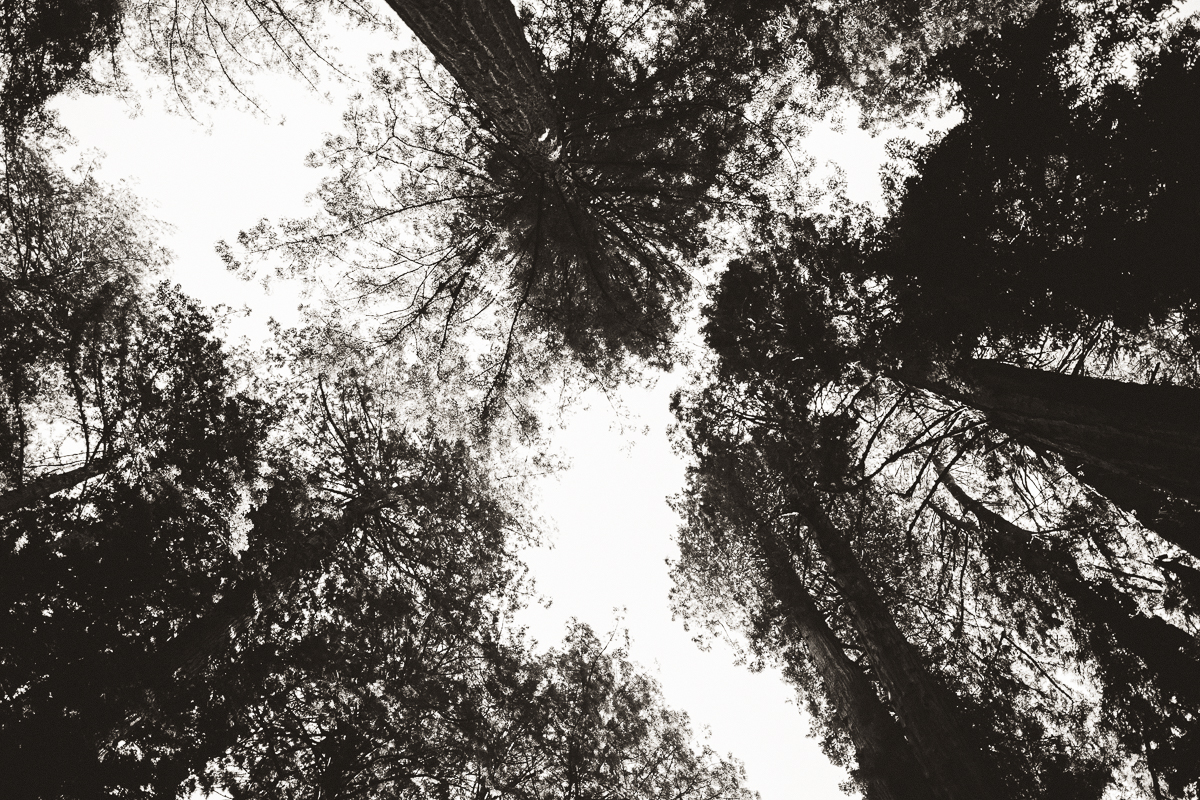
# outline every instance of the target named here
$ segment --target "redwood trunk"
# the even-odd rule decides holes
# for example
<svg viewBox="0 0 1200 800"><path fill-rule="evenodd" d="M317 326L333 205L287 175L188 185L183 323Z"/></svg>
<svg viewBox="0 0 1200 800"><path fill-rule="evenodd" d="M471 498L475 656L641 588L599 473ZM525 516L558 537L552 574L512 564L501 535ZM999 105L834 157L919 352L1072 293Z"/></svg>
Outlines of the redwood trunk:
<svg viewBox="0 0 1200 800"><path fill-rule="evenodd" d="M1088 485L1118 507L1136 516L1140 524L1195 557L1200 559L1200 512L1189 502L1175 497L1123 474L1116 473L1094 466L1086 468L1076 463L1067 462L1066 467L1079 480Z"/></svg>
<svg viewBox="0 0 1200 800"><path fill-rule="evenodd" d="M903 372L900 379L980 410L996 426L1033 445L1050 448L1068 460L1082 462L1086 467L1134 479L1147 485L1194 502L1200 502L1200 390L1171 385L1144 385L1012 366L993 361L975 360L956 365L949 377Z"/></svg>
<svg viewBox="0 0 1200 800"><path fill-rule="evenodd" d="M963 722L953 696L926 668L918 651L904 636L846 539L829 518L816 499L802 496L801 510L830 574L844 599L871 662L912 745L915 755L932 784L950 800L990 800L1004 797L1005 793L994 778L968 727Z"/></svg>
<svg viewBox="0 0 1200 800"><path fill-rule="evenodd" d="M0 494L0 514L5 514L23 508L43 499L47 498L58 492L71 488L91 478L103 474L109 467L109 462L103 458L69 471L47 475L28 482L21 488Z"/></svg>
<svg viewBox="0 0 1200 800"><path fill-rule="evenodd" d="M763 533L760 539L772 592L783 608L789 621L804 642L832 704L842 716L855 750L859 768L856 775L865 784L867 800L926 800L937 797L924 776L900 727L884 706L870 681L857 664L849 659L837 638L792 566L787 548L770 533Z"/></svg>
<svg viewBox="0 0 1200 800"><path fill-rule="evenodd" d="M389 4L486 117L496 135L542 173L558 172L556 152L560 145L561 126L536 56L523 33L522 25L510 0L388 0Z"/></svg>
<svg viewBox="0 0 1200 800"><path fill-rule="evenodd" d="M1200 664L1196 640L1184 631L1159 618L1143 615L1129 598L1124 597L1111 586L1096 586L1084 578L1075 563L1052 551L1046 543L1037 540L1032 533L1016 525L968 494L946 473L943 481L957 502L972 513L992 536L992 544L1001 556L1016 560L1028 573L1050 578L1073 603L1085 621L1105 628L1117 645L1138 657L1157 678L1158 683L1166 692L1200 704Z"/></svg>

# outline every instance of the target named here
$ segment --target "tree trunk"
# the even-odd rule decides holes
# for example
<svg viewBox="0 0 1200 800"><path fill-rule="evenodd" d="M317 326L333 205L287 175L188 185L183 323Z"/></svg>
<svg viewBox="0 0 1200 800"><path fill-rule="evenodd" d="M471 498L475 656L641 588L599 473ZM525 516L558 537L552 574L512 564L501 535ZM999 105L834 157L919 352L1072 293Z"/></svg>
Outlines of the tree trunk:
<svg viewBox="0 0 1200 800"><path fill-rule="evenodd" d="M1154 488L1194 502L1200 502L1200 390L1170 385L1144 385L1012 366L993 361L972 360L954 366L948 377L907 370L898 379L957 401L983 412L994 425L1019 439L1051 449L1068 460L1081 462L1087 467L1134 479Z"/></svg>
<svg viewBox="0 0 1200 800"><path fill-rule="evenodd" d="M538 61L524 34L522 25L510 0L388 0L389 4L487 118L497 136L543 174L560 173L556 155L560 145L561 126Z"/></svg>
<svg viewBox="0 0 1200 800"><path fill-rule="evenodd" d="M933 791L916 761L913 752L900 727L882 703L870 681L857 664L849 659L837 638L792 566L789 551L772 533L764 532L759 537L772 592L783 608L789 621L804 642L832 704L842 716L854 747L858 764L857 777L864 783L868 800L928 800L940 796Z"/></svg>
<svg viewBox="0 0 1200 800"><path fill-rule="evenodd" d="M863 569L847 540L832 522L812 492L796 485L799 495L799 510L805 519L831 576L838 587L882 685L886 690L918 760L932 784L950 800L980 800L1000 798L1006 796L962 719L954 697L926 668L918 651L901 633L884 601Z"/></svg>
<svg viewBox="0 0 1200 800"><path fill-rule="evenodd" d="M1190 502L1170 496L1166 493L1123 474L1115 473L1096 466L1084 466L1076 462L1066 462L1066 470L1118 507L1136 516L1140 524L1195 557L1200 559L1200 513Z"/></svg>
<svg viewBox="0 0 1200 800"><path fill-rule="evenodd" d="M1200 648L1193 637L1162 619L1141 614L1132 600L1109 585L1096 585L1084 578L1075 562L1052 550L1049 545L968 495L943 469L944 484L958 503L973 514L985 530L991 533L990 542L995 553L1002 558L1014 560L1028 573L1049 578L1074 604L1084 622L1104 628L1118 646L1137 656L1156 677L1161 688L1193 704L1200 704Z"/></svg>
<svg viewBox="0 0 1200 800"><path fill-rule="evenodd" d="M26 483L23 487L0 494L0 514L6 514L25 507L59 492L73 487L91 478L102 474L108 470L110 463L107 459L98 459L80 467L64 472L46 475Z"/></svg>

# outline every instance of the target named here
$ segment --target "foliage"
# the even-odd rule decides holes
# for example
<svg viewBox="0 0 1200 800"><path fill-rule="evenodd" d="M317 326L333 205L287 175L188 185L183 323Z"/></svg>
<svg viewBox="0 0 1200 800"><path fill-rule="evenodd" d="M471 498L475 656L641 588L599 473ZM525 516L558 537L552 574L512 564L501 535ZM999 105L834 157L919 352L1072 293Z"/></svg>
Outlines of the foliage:
<svg viewBox="0 0 1200 800"><path fill-rule="evenodd" d="M1195 20L1159 21L1168 11L1161 3L1117 7L1110 15L1088 4L1044 3L1027 24L978 33L937 59L941 74L956 84L955 97L964 114L964 122L916 156L917 172L893 201L896 209L864 271L890 287L905 338L963 354L977 347L1028 349L1045 336L1088 340L1108 323L1132 338L1153 324L1176 326L1191 336L1195 291L1191 266L1195 178L1195 119L1183 110L1194 104L1196 45Z"/></svg>
<svg viewBox="0 0 1200 800"><path fill-rule="evenodd" d="M542 58L560 124L555 173L549 176L495 134L467 96L416 54L397 56L373 73L373 99L361 102L347 115L348 133L330 139L310 161L335 171L321 186L322 217L285 223L279 231L264 225L239 237L253 253L281 252L291 268L311 277L331 272L347 275L342 302L376 301L370 308L382 320L375 338L386 344L421 347L416 331L429 328L426 359L454 353L454 341L482 342L475 369L486 416L511 395L518 398L573 359L576 372L603 382L630 376L644 363L664 366L672 361L672 339L689 281L684 265L700 257L706 244L705 223L732 203L736 187L747 187L768 150L741 116L758 74L740 39L708 24L697 8L652 3L624 4L603 0L589 5L547 4L527 19L527 35ZM232 267L242 266L231 249L225 252Z"/></svg>
<svg viewBox="0 0 1200 800"><path fill-rule="evenodd" d="M165 261L163 251L147 238L146 223L129 194L100 186L85 165L74 180L52 167L51 152L17 141L4 150L0 274L3 333L0 367L4 389L0 433L4 481L8 488L18 487L42 471L107 457L120 448L121 435L139 423L125 408L129 391L139 317L144 313L139 296L141 282Z"/></svg>
<svg viewBox="0 0 1200 800"><path fill-rule="evenodd" d="M18 131L39 116L46 101L66 88L85 83L91 57L103 51L114 51L121 27L121 4L116 0L5 0L0 6L0 124L4 131L6 145L10 146Z"/></svg>

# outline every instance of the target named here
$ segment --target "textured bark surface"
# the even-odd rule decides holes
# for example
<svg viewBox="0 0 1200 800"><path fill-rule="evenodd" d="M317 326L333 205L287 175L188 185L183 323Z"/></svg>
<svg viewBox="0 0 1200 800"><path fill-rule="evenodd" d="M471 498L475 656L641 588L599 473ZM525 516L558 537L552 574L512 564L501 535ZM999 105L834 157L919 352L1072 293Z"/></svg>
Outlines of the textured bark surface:
<svg viewBox="0 0 1200 800"><path fill-rule="evenodd" d="M925 778L900 727L884 706L870 681L859 666L847 656L840 642L792 566L789 551L775 536L765 531L760 538L772 591L784 610L790 623L803 640L833 705L840 713L850 736L859 766L858 776L865 784L867 800L922 800L939 797Z"/></svg>
<svg viewBox="0 0 1200 800"><path fill-rule="evenodd" d="M847 541L816 499L801 492L801 510L830 574L846 602L850 615L873 665L920 763L933 786L950 800L969 800L998 799L1008 796L993 777L983 754L975 744L969 728L965 725L952 695L926 668L918 651L902 634L887 607Z"/></svg>
<svg viewBox="0 0 1200 800"><path fill-rule="evenodd" d="M1027 442L1054 450L1066 459L1084 463L1085 475L1089 467L1132 478L1154 488L1200 503L1200 390L1177 386L1133 384L1104 379L1021 368L993 361L973 360L954 366L952 375L942 377L908 371L899 376L901 380L981 410L994 425Z"/></svg>
<svg viewBox="0 0 1200 800"><path fill-rule="evenodd" d="M49 497L58 492L66 490L107 471L110 465L107 460L99 459L90 463L72 470L43 476L27 483L24 487L0 494L0 515L22 508Z"/></svg>
<svg viewBox="0 0 1200 800"><path fill-rule="evenodd" d="M1082 575L1077 564L1058 553L1031 532L1019 527L968 494L943 469L945 485L957 502L972 513L983 527L996 555L1019 563L1029 574L1051 579L1073 603L1085 622L1105 628L1118 646L1138 657L1157 677L1159 685L1169 694L1174 694L1193 704L1200 704L1200 644L1186 632L1159 618L1142 614L1131 599L1123 596L1113 586L1093 584Z"/></svg>
<svg viewBox="0 0 1200 800"><path fill-rule="evenodd" d="M558 173L556 153L560 145L560 125L537 59L524 34L520 21L510 0L388 0L389 4L488 119L497 135L542 173Z"/></svg>

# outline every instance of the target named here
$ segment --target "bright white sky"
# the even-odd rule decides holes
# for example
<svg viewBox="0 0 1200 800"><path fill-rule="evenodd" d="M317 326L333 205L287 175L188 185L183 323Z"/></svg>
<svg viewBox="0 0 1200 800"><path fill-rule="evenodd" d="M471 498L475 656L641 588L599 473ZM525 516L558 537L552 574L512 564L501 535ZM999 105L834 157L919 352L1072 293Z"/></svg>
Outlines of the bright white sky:
<svg viewBox="0 0 1200 800"><path fill-rule="evenodd" d="M560 640L568 618L576 617L603 633L621 624L631 630L633 658L658 675L668 704L689 711L696 729L709 728L714 749L733 753L746 764L749 785L767 800L819 800L844 797L837 787L845 772L829 765L814 739L807 738L809 722L776 672L752 674L722 645L702 653L668 610L668 560L674 556L673 534L678 522L664 499L682 489L683 466L667 444L668 398L679 377L667 375L654 390L628 389L620 397L630 416L619 420L602 396L568 418L553 441L574 463L563 475L542 482L539 511L557 527L554 547L527 554L539 593L553 602L549 608L533 607L522 620L544 647ZM148 98L139 117L117 99L88 97L57 101L62 120L84 149L97 149L106 156L99 177L112 183L125 179L146 202L146 212L174 227L164 238L175 254L174 278L204 303L250 308L253 312L232 331L259 339L270 316L286 324L295 320L298 295L277 283L269 293L226 272L212 246L261 220L304 214L306 195L315 188L319 174L302 166L305 155L320 143L321 133L340 129L341 102L324 100L287 78L263 77L255 84L276 117L272 122L229 111L213 111L210 131L193 120L161 111L161 98ZM884 142L850 126L844 134L818 128L807 144L820 163L836 160L845 171L852 200L877 199Z"/></svg>

